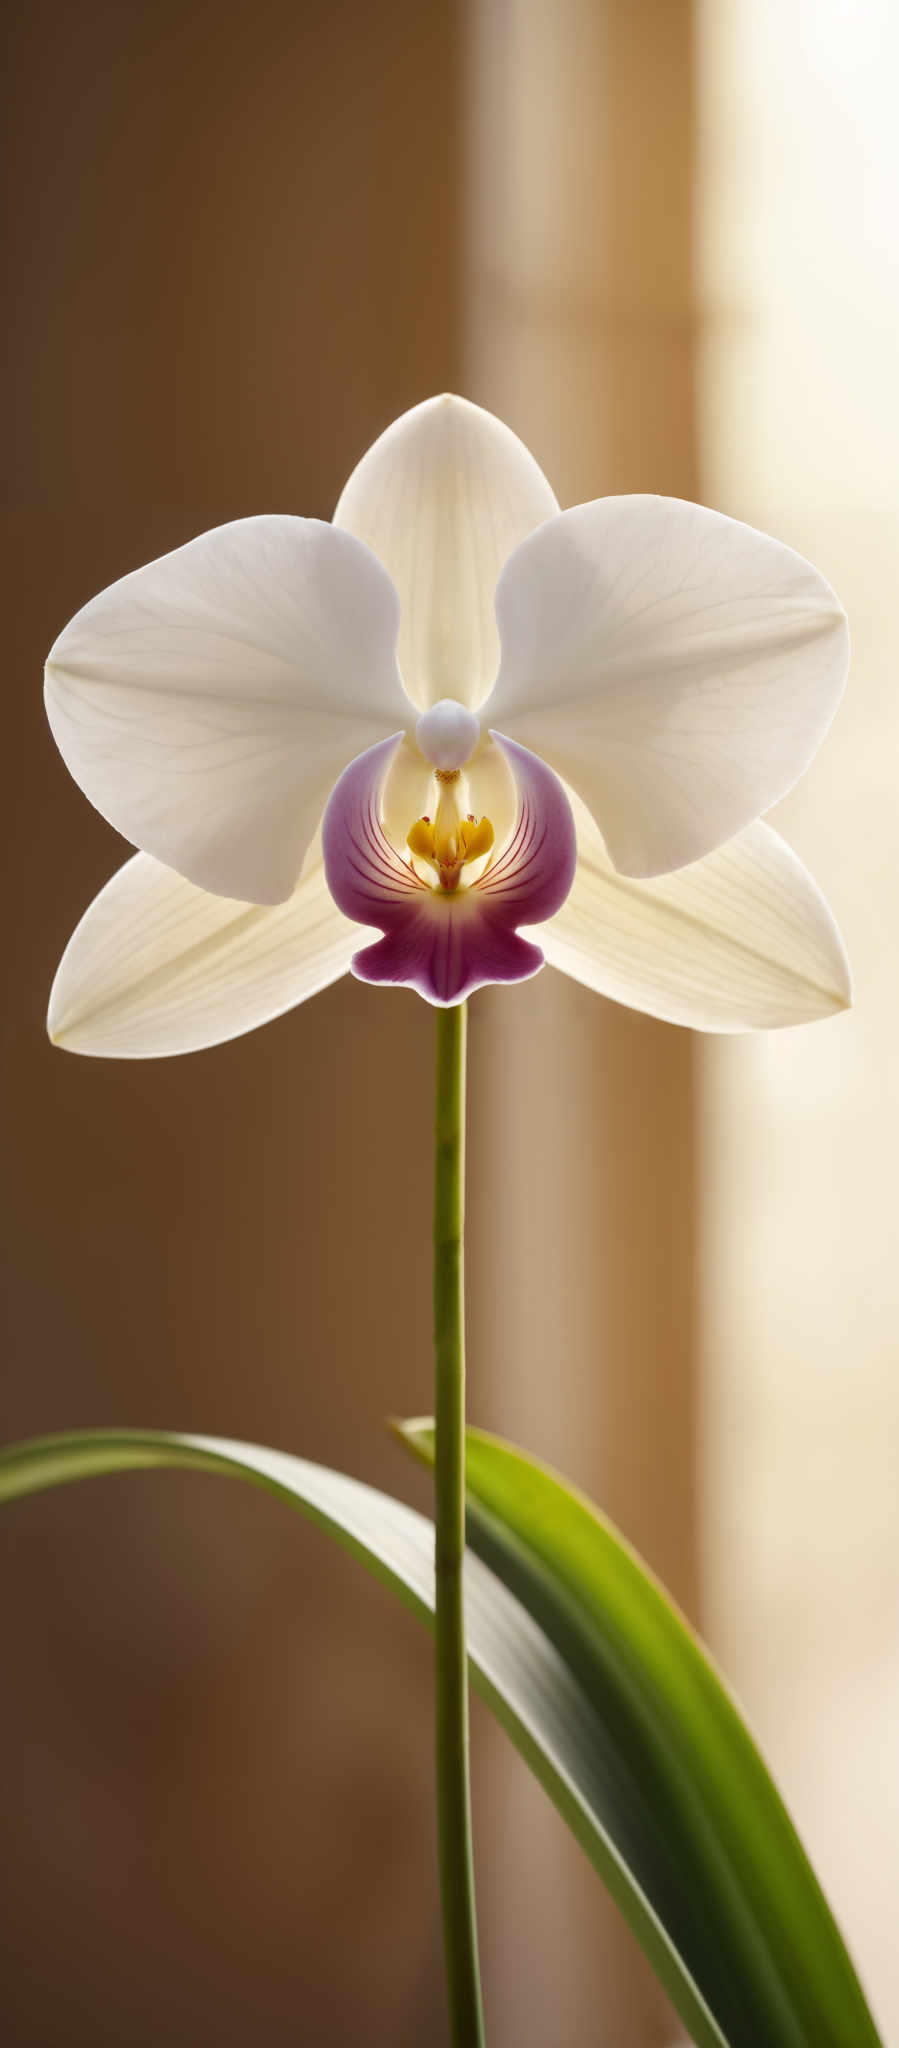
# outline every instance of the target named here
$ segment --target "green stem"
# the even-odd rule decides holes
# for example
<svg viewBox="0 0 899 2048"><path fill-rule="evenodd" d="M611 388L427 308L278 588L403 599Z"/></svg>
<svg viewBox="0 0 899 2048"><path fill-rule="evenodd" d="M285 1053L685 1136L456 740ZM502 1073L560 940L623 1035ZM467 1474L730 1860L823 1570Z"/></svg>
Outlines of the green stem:
<svg viewBox="0 0 899 2048"><path fill-rule="evenodd" d="M436 1583L435 1648L437 1810L441 1893L452 2048L483 2048L484 2038L478 1960L470 1812L468 1698L462 1575L465 1538L465 1386L463 1253L466 1041L466 1004L436 1012L434 1263L435 1422L435 1561Z"/></svg>

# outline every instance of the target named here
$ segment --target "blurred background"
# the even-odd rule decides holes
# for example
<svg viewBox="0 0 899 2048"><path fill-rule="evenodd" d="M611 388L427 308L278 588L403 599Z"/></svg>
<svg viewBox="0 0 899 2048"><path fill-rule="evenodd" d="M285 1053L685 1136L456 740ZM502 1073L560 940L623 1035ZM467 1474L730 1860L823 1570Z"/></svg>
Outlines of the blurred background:
<svg viewBox="0 0 899 2048"><path fill-rule="evenodd" d="M839 589L854 625L854 681L832 737L778 820L835 907L857 971L856 1012L812 1029L748 1040L704 1040L604 1004L556 975L474 998L471 1024L470 1413L562 1467L605 1506L698 1622L743 1700L845 1930L886 2038L899 2036L895 1903L899 1866L899 1271L895 1182L899 1124L895 608L899 415L895 391L899 269L898 16L886 0L379 0L29 1L9 16L10 352L7 373L6 915L3 1438L99 1422L185 1427L283 1445L427 1504L427 1488L386 1439L383 1416L428 1408L431 1016L419 999L344 982L254 1036L181 1061L110 1065L51 1052L42 1032L46 992L70 929L126 850L70 783L42 722L40 663L64 620L104 584L211 525L261 509L330 515L348 469L393 416L438 389L455 389L498 412L530 445L565 502L632 489L695 497L771 531L815 560ZM429 1641L386 1593L272 1500L208 1478L155 1474L105 1481L7 1508L0 1541L6 1670L0 1703L1 1935L8 2048L434 2045L445 2042L432 1814ZM498 1731L474 1703L474 1800L488 2024L496 2048L671 2048L679 2031L597 1879Z"/></svg>

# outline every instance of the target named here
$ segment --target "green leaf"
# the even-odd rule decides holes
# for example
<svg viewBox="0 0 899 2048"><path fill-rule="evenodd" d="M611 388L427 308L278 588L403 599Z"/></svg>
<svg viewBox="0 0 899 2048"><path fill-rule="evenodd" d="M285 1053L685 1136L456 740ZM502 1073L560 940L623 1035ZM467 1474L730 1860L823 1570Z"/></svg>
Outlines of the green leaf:
<svg viewBox="0 0 899 2048"><path fill-rule="evenodd" d="M467 1438L468 1544L527 1608L582 1693L582 1721L562 1734L569 1767L573 1760L582 1816L575 1830L645 1948L697 2042L725 2041L729 2048L876 2048L879 2039L842 1940L785 1808L734 1703L693 1634L654 1578L589 1501L511 1445L472 1429ZM398 1435L421 1459L433 1463L433 1423L424 1419L396 1426ZM662 1967L645 1936L650 1914L664 1929L678 1968ZM711 2021L701 2030L678 1989L677 1976L703 1999ZM610 1850L619 1859L617 1876L610 1873Z"/></svg>
<svg viewBox="0 0 899 2048"><path fill-rule="evenodd" d="M477 1432L469 1432L471 1543L481 1556L467 1559L468 1638L473 1680L575 1833L624 1913L699 2048L879 2048L877 2037L836 1929L773 1787L733 1707L687 1630L635 1558L587 1504L519 1453ZM205 1437L105 1430L35 1440L0 1452L0 1500L86 1476L146 1467L181 1466L239 1476L284 1498L358 1557L427 1622L433 1606L433 1527L426 1517L351 1478L275 1451ZM402 1439L427 1461L433 1456L430 1424L404 1425Z"/></svg>

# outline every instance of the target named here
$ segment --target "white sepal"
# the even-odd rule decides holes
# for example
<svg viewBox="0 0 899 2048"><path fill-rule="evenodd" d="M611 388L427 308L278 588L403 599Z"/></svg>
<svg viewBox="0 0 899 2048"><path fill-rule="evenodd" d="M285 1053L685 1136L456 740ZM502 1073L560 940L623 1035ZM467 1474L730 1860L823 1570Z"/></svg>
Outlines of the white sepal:
<svg viewBox="0 0 899 2048"><path fill-rule="evenodd" d="M556 497L534 458L512 431L494 416L462 398L446 395L423 402L391 424L361 459L342 492L333 521L366 541L391 575L401 599L399 662L408 696L422 710L444 699L454 699L474 709L487 697L496 675L500 655L493 604L496 583L507 557L532 530L559 510Z"/></svg>
<svg viewBox="0 0 899 2048"><path fill-rule="evenodd" d="M844 1010L851 1002L850 974L841 937L821 892L790 848L769 826L757 822L712 855L676 873L644 882L624 877L611 864L595 824L580 801L571 794L578 837L578 865L571 894L554 918L535 932L550 964L616 1002L694 1029L727 1033L800 1024Z"/></svg>
<svg viewBox="0 0 899 2048"><path fill-rule="evenodd" d="M157 1057L197 1050L231 1038L265 1023L342 976L365 934L338 911L325 884L318 848L289 901L275 907L257 907L207 894L143 853L136 855L117 872L86 911L64 953L51 992L47 1029L55 1044L82 1054L123 1058Z"/></svg>

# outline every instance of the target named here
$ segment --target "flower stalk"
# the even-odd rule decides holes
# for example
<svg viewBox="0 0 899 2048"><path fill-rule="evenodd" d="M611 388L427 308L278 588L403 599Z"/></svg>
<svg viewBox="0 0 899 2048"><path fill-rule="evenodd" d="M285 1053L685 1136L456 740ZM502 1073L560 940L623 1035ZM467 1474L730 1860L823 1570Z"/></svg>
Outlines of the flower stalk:
<svg viewBox="0 0 899 2048"><path fill-rule="evenodd" d="M435 1464L435 1664L437 1812L441 1894L451 2039L455 2048L482 2048L484 2037L476 1929L469 1778L469 1725L463 1582L465 1516L464 1196L467 1005L463 1003L436 1012L434 1251L433 1288L434 1316L436 1451Z"/></svg>

